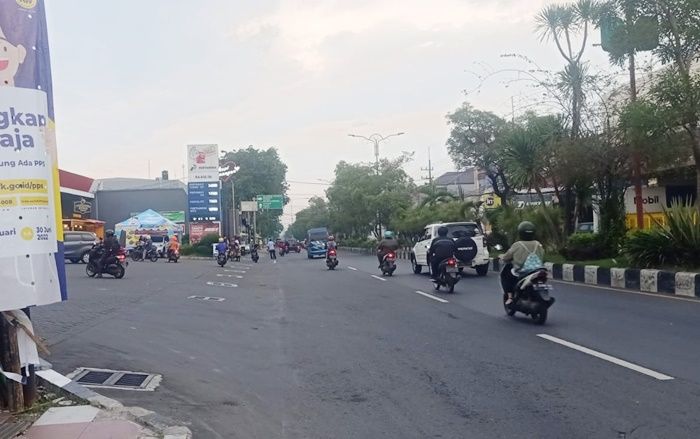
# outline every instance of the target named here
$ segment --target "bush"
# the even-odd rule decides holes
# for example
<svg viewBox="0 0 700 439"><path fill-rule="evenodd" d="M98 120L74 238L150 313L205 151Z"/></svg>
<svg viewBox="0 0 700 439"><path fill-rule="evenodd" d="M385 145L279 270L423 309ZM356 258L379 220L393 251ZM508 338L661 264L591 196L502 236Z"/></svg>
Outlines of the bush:
<svg viewBox="0 0 700 439"><path fill-rule="evenodd" d="M589 260L602 259L613 255L613 253L607 244L605 237L599 234L589 233L575 233L568 238L567 242L560 252L564 257L570 260Z"/></svg>
<svg viewBox="0 0 700 439"><path fill-rule="evenodd" d="M344 247L355 248L361 248L370 249L376 247L378 241L368 239L354 238L346 238L342 242L338 243Z"/></svg>
<svg viewBox="0 0 700 439"><path fill-rule="evenodd" d="M212 257L212 251L211 246L207 247L199 246L186 245L182 245L180 249L180 253L185 256L195 256Z"/></svg>
<svg viewBox="0 0 700 439"><path fill-rule="evenodd" d="M653 267L674 266L695 268L700 266L700 217L697 209L692 206L683 206L675 202L671 209L665 210L667 220L665 225L658 224L650 230L632 232L624 246L624 251L634 265L643 268Z"/></svg>
<svg viewBox="0 0 700 439"><path fill-rule="evenodd" d="M536 226L536 238L542 243L544 247L550 250L558 249L563 241L563 222L561 210L555 207L527 207L520 209L509 206L503 206L487 212L487 218L492 227L492 235L489 244L500 244L507 248L518 240L517 228L521 221L530 221Z"/></svg>

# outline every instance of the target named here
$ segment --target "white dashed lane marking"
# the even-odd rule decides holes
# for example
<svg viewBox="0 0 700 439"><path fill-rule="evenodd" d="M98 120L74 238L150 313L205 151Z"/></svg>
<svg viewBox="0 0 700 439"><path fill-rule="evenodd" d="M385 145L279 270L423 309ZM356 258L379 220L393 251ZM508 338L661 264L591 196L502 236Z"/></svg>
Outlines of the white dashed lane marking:
<svg viewBox="0 0 700 439"><path fill-rule="evenodd" d="M547 334L537 334L538 337L542 338L561 345L612 363L654 378L663 381L675 379L672 377L638 365L585 347Z"/></svg>
<svg viewBox="0 0 700 439"><path fill-rule="evenodd" d="M379 276L373 275L371 275L372 278L382 281L386 281L386 279Z"/></svg>
<svg viewBox="0 0 700 439"><path fill-rule="evenodd" d="M439 297L420 291L416 291L414 292L425 297L432 299L441 303L449 303L448 301Z"/></svg>
<svg viewBox="0 0 700 439"><path fill-rule="evenodd" d="M354 267L348 266L347 268L353 271L358 271L358 269Z"/></svg>

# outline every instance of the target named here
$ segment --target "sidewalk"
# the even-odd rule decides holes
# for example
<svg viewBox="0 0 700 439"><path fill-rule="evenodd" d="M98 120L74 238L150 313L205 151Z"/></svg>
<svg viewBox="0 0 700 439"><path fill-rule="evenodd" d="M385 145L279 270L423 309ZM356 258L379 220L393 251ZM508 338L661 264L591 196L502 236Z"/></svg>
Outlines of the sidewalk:
<svg viewBox="0 0 700 439"><path fill-rule="evenodd" d="M82 406L54 407L46 411L20 438L35 439L135 439L157 438L156 434L130 421L122 419L116 419L106 411L89 405Z"/></svg>

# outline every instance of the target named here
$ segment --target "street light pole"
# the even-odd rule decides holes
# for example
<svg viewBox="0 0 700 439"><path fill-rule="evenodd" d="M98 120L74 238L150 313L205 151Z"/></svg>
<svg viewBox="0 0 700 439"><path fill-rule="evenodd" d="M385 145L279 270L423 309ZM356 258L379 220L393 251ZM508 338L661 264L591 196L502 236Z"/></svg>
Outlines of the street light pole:
<svg viewBox="0 0 700 439"><path fill-rule="evenodd" d="M377 174L379 174L380 165L379 156L379 144L384 141L392 137L400 136L406 133L400 132L384 136L377 133L373 134L369 136L365 136L353 134L348 134L348 136L356 138L360 138L371 142L374 146L375 166Z"/></svg>

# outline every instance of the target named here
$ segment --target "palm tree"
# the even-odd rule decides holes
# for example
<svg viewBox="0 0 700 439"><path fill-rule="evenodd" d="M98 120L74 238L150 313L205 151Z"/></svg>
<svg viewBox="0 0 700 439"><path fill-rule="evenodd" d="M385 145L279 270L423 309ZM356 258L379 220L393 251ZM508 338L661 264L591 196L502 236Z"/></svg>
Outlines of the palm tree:
<svg viewBox="0 0 700 439"><path fill-rule="evenodd" d="M505 149L505 161L510 173L511 180L516 187L523 188L530 190L534 189L538 196L543 206L547 205L541 189L546 184L545 173L545 167L544 146L541 138L525 128L521 127L517 127L503 140Z"/></svg>
<svg viewBox="0 0 700 439"><path fill-rule="evenodd" d="M564 80L564 87L569 89L571 124L571 138L578 138L581 128L582 109L584 97L583 86L583 78L585 74L585 65L582 61L583 54L588 41L589 30L597 16L600 6L595 0L578 0L575 4L561 5L557 4L548 6L541 10L536 17L536 27L542 41L553 39L559 52L568 64L560 75L560 79ZM574 47L573 37L581 34L580 46Z"/></svg>
<svg viewBox="0 0 700 439"><path fill-rule="evenodd" d="M449 203L450 202L455 201L459 198L457 196L445 190L437 188L435 185L426 185L419 188L419 192L426 197L421 201L420 206L423 207L427 205L432 206L439 204Z"/></svg>

